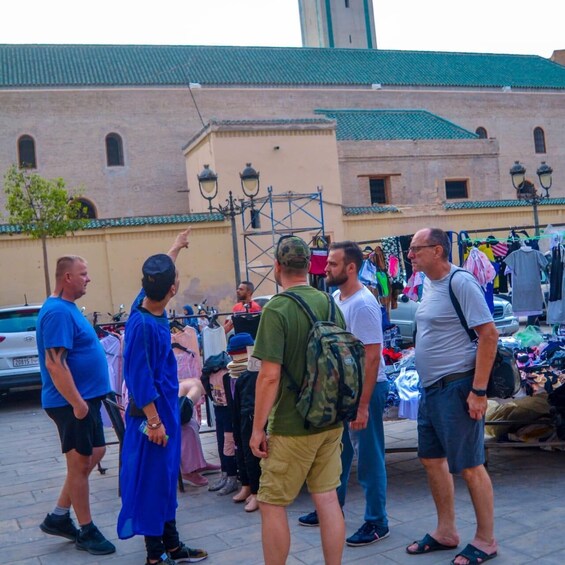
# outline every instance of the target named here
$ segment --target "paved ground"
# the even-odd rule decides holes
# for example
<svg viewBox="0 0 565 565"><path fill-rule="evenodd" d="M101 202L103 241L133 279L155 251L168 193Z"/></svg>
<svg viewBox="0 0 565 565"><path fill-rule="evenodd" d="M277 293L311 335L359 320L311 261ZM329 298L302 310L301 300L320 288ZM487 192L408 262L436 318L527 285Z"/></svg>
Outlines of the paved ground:
<svg viewBox="0 0 565 565"><path fill-rule="evenodd" d="M55 502L64 474L64 460L60 453L54 426L41 410L37 394L33 392L9 396L0 405L0 563L14 565L89 565L108 563L119 565L144 564L145 558L142 538L123 541L116 540L115 525L120 503L117 493L117 446L110 446L103 462L108 469L105 475L93 473L91 498L95 521L102 531L117 544L116 555L100 558L77 551L71 543L43 534L37 527ZM500 546L499 557L493 563L518 565L535 561L539 565L564 565L565 558L565 452L544 452L538 449L502 449L491 452L489 459L496 495L496 529ZM366 548L345 548L344 563L430 565L450 562L456 552L441 552L424 556L408 556L404 549L411 541L434 528L434 507L428 492L425 477L414 453L388 454L390 537ZM211 554L206 563L218 565L243 564L250 565L262 563L259 512L247 514L228 497L219 497L203 488L188 487L186 493L179 493L178 526L186 544L205 548ZM297 526L297 517L312 507L304 492L289 510L293 541L288 565L322 563L318 529ZM457 480L457 515L462 540L469 540L473 533L473 513L464 484ZM360 487L352 480L346 511L347 532L352 534L362 522L363 507ZM415 445L414 422L387 422L387 446ZM204 449L214 461L214 437L210 434L202 434ZM108 430L108 440L113 439L113 431Z"/></svg>

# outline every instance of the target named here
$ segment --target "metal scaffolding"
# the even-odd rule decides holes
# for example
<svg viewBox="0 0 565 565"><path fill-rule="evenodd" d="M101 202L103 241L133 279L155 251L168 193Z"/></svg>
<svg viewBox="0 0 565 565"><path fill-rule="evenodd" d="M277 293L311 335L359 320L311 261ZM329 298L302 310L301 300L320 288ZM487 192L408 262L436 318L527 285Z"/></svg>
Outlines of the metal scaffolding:
<svg viewBox="0 0 565 565"><path fill-rule="evenodd" d="M268 187L268 196L254 199L254 207L249 215L242 214L246 279L255 281L255 291L266 281L274 282L278 292L278 285L273 276L273 261L274 249L279 237L283 235L296 234L304 238L311 246L320 239L325 240L322 188L318 186L317 193L297 193L290 191L280 195L274 195L272 187ZM268 229L261 230L262 224L267 224Z"/></svg>

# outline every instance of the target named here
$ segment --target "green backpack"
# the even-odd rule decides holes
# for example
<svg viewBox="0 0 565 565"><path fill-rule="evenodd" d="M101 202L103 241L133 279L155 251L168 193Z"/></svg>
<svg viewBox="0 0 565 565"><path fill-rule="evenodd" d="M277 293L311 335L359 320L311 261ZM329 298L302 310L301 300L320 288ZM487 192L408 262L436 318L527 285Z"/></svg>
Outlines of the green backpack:
<svg viewBox="0 0 565 565"><path fill-rule="evenodd" d="M350 421L355 419L362 390L364 375L365 348L362 342L349 332L336 325L336 305L334 299L329 294L329 321L318 321L309 305L299 296L291 292L284 292L280 294L288 297L296 302L308 317L312 325L307 339L306 366L302 383L299 384L290 376L297 394L296 408L305 420L305 427L323 428L342 421Z"/></svg>

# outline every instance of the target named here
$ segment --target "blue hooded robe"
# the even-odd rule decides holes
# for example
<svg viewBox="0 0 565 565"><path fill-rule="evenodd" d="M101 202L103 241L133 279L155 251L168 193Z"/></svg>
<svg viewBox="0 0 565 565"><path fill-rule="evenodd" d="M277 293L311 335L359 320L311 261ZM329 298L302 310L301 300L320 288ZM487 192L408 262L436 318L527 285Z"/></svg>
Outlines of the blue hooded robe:
<svg viewBox="0 0 565 565"><path fill-rule="evenodd" d="M134 302L125 330L124 375L129 394L135 401L136 406L142 407L153 401L169 437L166 448L153 443L138 429L146 418L132 416L126 410L126 428L122 451L122 460L120 476L122 507L118 518L117 531L120 539L126 539L135 535L162 536L165 522L175 519L177 504L177 481L180 463L180 445L181 433L178 403L177 363L171 347L171 338L169 324L165 313L161 316L154 316L140 306L145 295L143 290Z"/></svg>

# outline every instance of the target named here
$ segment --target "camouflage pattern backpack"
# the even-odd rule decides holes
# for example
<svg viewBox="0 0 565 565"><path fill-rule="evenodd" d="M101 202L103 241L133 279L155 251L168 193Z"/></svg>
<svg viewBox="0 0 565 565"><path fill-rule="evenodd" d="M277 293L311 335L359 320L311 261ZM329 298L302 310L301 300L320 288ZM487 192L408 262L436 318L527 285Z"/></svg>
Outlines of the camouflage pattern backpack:
<svg viewBox="0 0 565 565"><path fill-rule="evenodd" d="M312 325L307 340L306 363L303 381L297 384L292 377L297 395L296 408L304 418L306 427L323 428L341 421L350 421L355 419L362 390L364 375L364 367L365 351L363 343L352 334L336 325L336 306L333 297L328 295L329 305L329 321L318 321L311 309L301 297L291 292L280 293L296 302L308 317Z"/></svg>

